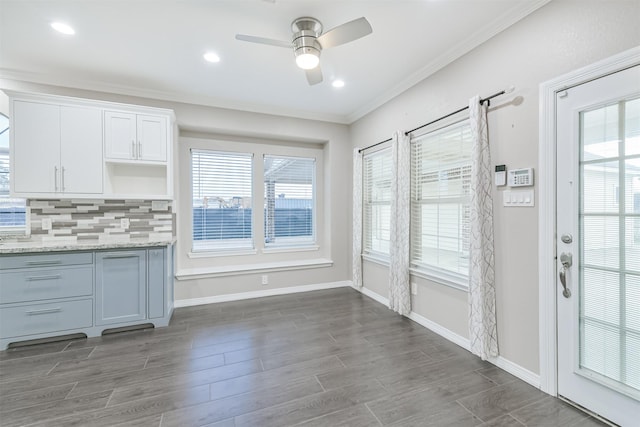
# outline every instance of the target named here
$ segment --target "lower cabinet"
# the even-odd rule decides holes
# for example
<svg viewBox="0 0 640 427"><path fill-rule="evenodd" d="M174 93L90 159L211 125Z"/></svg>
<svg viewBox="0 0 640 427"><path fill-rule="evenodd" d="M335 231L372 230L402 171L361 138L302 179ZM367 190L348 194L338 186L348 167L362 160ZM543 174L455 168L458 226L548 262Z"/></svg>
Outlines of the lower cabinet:
<svg viewBox="0 0 640 427"><path fill-rule="evenodd" d="M11 343L71 334L82 333L89 337L101 335L104 330L150 323L157 327L168 326L173 308L173 255L172 246L146 248L68 252L64 253L4 255L0 258L0 350L4 350Z"/></svg>
<svg viewBox="0 0 640 427"><path fill-rule="evenodd" d="M147 284L146 259L147 251L143 250L130 251L100 252L96 253L95 275L96 279L96 293L95 298L96 304L96 325L105 325L142 320L146 318L146 306Z"/></svg>

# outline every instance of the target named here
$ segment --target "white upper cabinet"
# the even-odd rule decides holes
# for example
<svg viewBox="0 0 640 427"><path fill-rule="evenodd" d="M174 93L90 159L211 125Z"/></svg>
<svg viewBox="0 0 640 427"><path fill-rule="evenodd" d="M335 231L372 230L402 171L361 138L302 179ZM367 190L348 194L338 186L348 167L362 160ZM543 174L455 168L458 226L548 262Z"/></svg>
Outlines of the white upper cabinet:
<svg viewBox="0 0 640 427"><path fill-rule="evenodd" d="M12 195L21 198L48 198L57 197L121 199L125 198L158 199L173 199L173 172L172 155L173 151L174 113L170 110L57 96L9 92L11 106L10 163L10 182Z"/></svg>
<svg viewBox="0 0 640 427"><path fill-rule="evenodd" d="M115 111L105 111L105 158L111 160L128 160L166 162L167 158L168 124L166 118L161 116L146 115Z"/></svg>
<svg viewBox="0 0 640 427"><path fill-rule="evenodd" d="M13 143L11 156L12 168L11 180L14 194L21 196L36 196L78 194L101 194L103 190L103 163L101 147L102 135L102 111L96 108L76 107L25 101L15 101L13 105L12 120Z"/></svg>

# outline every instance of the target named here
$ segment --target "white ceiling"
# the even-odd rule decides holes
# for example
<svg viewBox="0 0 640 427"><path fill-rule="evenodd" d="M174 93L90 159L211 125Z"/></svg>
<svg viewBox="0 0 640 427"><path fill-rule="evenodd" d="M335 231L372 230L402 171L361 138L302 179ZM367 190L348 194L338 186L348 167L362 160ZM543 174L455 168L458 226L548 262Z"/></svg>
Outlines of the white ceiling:
<svg viewBox="0 0 640 427"><path fill-rule="evenodd" d="M0 78L27 81L230 108L347 123L352 122L485 41L543 5L550 0L176 0L0 0ZM290 23L301 15L319 18L326 30L364 15L372 25L374 33L354 42L324 50L320 59L325 81L312 87L307 84L304 72L296 67L292 50L237 41L234 34L241 33L283 40L291 39ZM54 32L49 25L52 21L63 21L75 28L76 35L67 36ZM222 57L218 64L206 63L201 56L210 49ZM347 82L343 89L332 88L331 81L338 78Z"/></svg>

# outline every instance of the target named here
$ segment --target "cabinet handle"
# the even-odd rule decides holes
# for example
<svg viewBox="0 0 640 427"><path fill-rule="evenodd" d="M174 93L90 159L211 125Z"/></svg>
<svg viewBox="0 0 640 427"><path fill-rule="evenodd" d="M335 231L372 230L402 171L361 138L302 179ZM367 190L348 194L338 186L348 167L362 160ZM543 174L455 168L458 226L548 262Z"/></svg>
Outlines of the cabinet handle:
<svg viewBox="0 0 640 427"><path fill-rule="evenodd" d="M31 265L43 265L60 264L62 261L58 259L56 260L50 260L32 261L28 261L24 264Z"/></svg>
<svg viewBox="0 0 640 427"><path fill-rule="evenodd" d="M47 280L51 280L60 279L62 275L58 274L56 275L49 275L35 276L31 276L26 278L27 281L34 281Z"/></svg>
<svg viewBox="0 0 640 427"><path fill-rule="evenodd" d="M54 166L54 191L58 192L58 167L56 166Z"/></svg>
<svg viewBox="0 0 640 427"><path fill-rule="evenodd" d="M103 259L110 259L125 258L129 258L135 256L136 256L136 254L130 253L122 253L124 254L112 255L107 255L103 256Z"/></svg>
<svg viewBox="0 0 640 427"><path fill-rule="evenodd" d="M62 311L62 307L59 307L55 308L35 310L26 311L27 316L28 315L33 315L48 314Z"/></svg>
<svg viewBox="0 0 640 427"><path fill-rule="evenodd" d="M142 157L142 144L139 140L138 142L138 158L141 159Z"/></svg>
<svg viewBox="0 0 640 427"><path fill-rule="evenodd" d="M134 160L136 157L136 153L135 142L136 141L132 140L131 147L131 156Z"/></svg>
<svg viewBox="0 0 640 427"><path fill-rule="evenodd" d="M65 170L64 166L62 167L61 168L61 191L65 192L65 183L64 185L65 179Z"/></svg>

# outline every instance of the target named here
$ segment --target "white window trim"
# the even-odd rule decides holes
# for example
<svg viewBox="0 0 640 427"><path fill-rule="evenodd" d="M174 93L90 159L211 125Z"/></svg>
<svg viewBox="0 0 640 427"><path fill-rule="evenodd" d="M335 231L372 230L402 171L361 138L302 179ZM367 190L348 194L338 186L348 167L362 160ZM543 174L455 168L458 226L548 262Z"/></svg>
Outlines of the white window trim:
<svg viewBox="0 0 640 427"><path fill-rule="evenodd" d="M320 249L318 245L314 244L306 245L302 244L299 246L288 245L286 246L280 246L280 247L276 245L263 248L261 252L264 253L286 253L299 252L316 251Z"/></svg>
<svg viewBox="0 0 640 427"><path fill-rule="evenodd" d="M237 249L239 250L228 249L214 250L206 249L195 251L193 250L187 253L188 257L192 259L203 258L214 258L219 257L234 256L253 255L257 254L257 249Z"/></svg>
<svg viewBox="0 0 640 427"><path fill-rule="evenodd" d="M215 267L210 267L187 269L179 270L175 276L178 281L231 276L286 271L321 268L333 266L333 260L322 258L305 260L262 263L234 265Z"/></svg>
<svg viewBox="0 0 640 427"><path fill-rule="evenodd" d="M425 266L414 266L410 268L410 272L413 276L428 280L441 285L468 292L469 290L469 278L462 275L458 275L452 272L448 272L444 270L433 269Z"/></svg>
<svg viewBox="0 0 640 427"><path fill-rule="evenodd" d="M390 263L390 255L376 252L368 252L362 254L362 258L367 261L370 262L387 267L389 267Z"/></svg>

